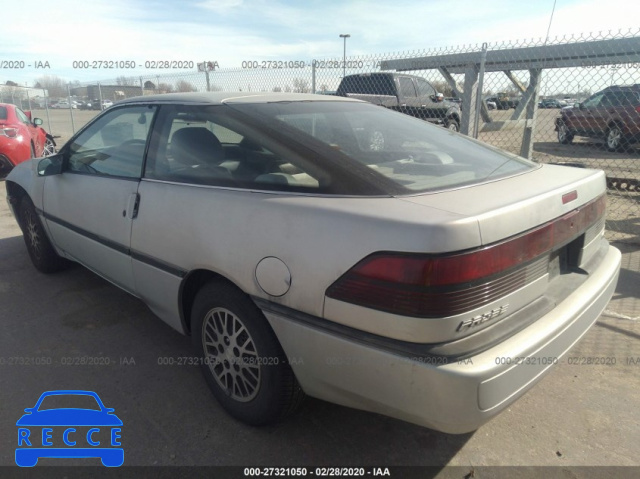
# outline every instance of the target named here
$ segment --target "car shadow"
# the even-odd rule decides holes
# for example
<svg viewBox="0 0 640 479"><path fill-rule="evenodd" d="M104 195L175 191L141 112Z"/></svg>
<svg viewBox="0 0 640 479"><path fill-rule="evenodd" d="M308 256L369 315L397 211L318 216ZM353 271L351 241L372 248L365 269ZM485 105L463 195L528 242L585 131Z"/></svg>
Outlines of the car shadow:
<svg viewBox="0 0 640 479"><path fill-rule="evenodd" d="M640 271L632 269L634 264L637 265L637 260L640 256L640 236L627 242L612 242L612 245L619 249L623 255L628 255L629 259L627 262L623 257L618 283L614 297L614 299L631 298L640 298Z"/></svg>
<svg viewBox="0 0 640 479"><path fill-rule="evenodd" d="M40 274L31 265L22 236L0 239L0 299L3 303L3 333L0 337L0 349L5 357L48 357L51 363L29 367L4 367L0 401L5 411L14 411L17 420L25 407L34 402L43 391L67 388L95 391L123 422L123 443L126 465L146 465L185 466L189 465L320 466L430 466L442 469L475 434L449 435L376 414L351 409L308 397L298 412L282 422L272 426L256 428L242 424L225 413L211 394L197 365L188 361L194 357L190 338L180 334L154 316L144 304L81 266L51 275ZM41 465L62 465L57 459L41 459ZM87 365L87 358L102 358L102 364ZM9 465L13 458L3 454L3 465ZM98 459L89 461L87 465L99 465ZM6 443L7 452L15 447Z"/></svg>

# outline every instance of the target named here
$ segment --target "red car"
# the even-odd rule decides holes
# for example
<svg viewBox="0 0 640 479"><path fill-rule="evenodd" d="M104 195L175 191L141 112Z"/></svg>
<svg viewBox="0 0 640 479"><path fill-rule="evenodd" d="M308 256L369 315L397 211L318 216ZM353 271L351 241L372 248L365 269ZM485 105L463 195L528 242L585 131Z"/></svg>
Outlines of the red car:
<svg viewBox="0 0 640 479"><path fill-rule="evenodd" d="M4 176L16 165L31 158L47 156L55 153L55 141L41 126L42 120L38 118L31 120L30 112L26 113L19 108L12 104L0 103L0 176Z"/></svg>

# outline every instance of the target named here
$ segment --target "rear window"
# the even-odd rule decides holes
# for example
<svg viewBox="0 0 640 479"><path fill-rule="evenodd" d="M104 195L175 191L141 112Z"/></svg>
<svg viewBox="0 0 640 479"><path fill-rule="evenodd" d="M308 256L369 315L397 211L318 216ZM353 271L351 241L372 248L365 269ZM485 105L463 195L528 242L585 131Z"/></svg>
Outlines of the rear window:
<svg viewBox="0 0 640 479"><path fill-rule="evenodd" d="M6 107L0 106L0 120L7 120L8 116L8 112Z"/></svg>
<svg viewBox="0 0 640 479"><path fill-rule="evenodd" d="M345 77L339 85L338 94L343 95L350 93L355 94L361 94L384 95L394 96L396 92L393 79L390 75L360 75Z"/></svg>
<svg viewBox="0 0 640 479"><path fill-rule="evenodd" d="M280 134L288 136L288 141L311 145L315 142L323 143L324 161L336 163L381 188L388 194L396 194L432 191L474 184L520 173L537 167L535 163L488 146L465 136L453 133L443 128L381 107L359 102L277 102L262 104L244 104L228 105L235 109L259 119L268 126L277 128Z"/></svg>

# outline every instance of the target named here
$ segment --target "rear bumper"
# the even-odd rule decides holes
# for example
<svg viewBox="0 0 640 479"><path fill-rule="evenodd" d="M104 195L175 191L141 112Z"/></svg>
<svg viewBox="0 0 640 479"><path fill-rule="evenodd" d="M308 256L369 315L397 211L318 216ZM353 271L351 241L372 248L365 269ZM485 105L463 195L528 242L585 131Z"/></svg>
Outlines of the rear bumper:
<svg viewBox="0 0 640 479"><path fill-rule="evenodd" d="M614 293L618 278L621 254L616 248L609 247L601 263L583 284L552 310L534 323L488 350L458 362L448 363L446 358L423 358L419 361L322 330L270 310L264 311L279 340L304 391L311 396L347 406L379 413L448 433L463 433L475 430L522 395L547 373L593 325Z"/></svg>

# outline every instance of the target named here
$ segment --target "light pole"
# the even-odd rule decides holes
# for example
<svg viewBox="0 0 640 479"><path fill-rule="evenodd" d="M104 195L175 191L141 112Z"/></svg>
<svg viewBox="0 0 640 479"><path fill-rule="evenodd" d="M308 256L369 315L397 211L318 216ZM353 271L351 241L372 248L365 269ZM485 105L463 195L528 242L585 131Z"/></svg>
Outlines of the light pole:
<svg viewBox="0 0 640 479"><path fill-rule="evenodd" d="M343 79L345 75L346 77L346 39L350 37L350 34L340 34L338 37L343 38L344 42L343 53Z"/></svg>

